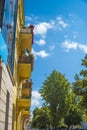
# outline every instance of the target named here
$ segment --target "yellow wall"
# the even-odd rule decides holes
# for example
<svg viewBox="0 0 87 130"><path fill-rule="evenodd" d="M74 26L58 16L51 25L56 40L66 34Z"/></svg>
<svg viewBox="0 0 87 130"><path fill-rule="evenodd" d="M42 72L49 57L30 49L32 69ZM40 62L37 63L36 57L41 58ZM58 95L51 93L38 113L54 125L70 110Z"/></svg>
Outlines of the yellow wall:
<svg viewBox="0 0 87 130"><path fill-rule="evenodd" d="M31 105L31 98L28 98L22 97L22 84L25 80L30 78L31 76L31 70L32 72L31 68L31 66L32 68L31 63L27 63L24 61L24 63L21 63L22 61L19 60L19 57L22 56L23 58L24 54L24 49L27 47L30 52L32 48L32 34L31 32L29 33L25 33L20 35L20 31L23 26L25 30L26 28L24 26L24 1L22 0L18 0L18 10L17 17L16 34L15 50L14 71L14 77L16 85L16 89L17 91L15 95L14 102L14 116L13 121L14 123L13 130L22 130L23 124L22 126L23 122L23 116L26 115L29 117L29 113L28 109L26 112L26 108L29 109ZM29 30L29 28L27 29ZM27 41L27 45L26 43ZM20 63L18 62L20 61ZM31 31L31 28L30 30ZM31 96L31 93L30 94Z"/></svg>

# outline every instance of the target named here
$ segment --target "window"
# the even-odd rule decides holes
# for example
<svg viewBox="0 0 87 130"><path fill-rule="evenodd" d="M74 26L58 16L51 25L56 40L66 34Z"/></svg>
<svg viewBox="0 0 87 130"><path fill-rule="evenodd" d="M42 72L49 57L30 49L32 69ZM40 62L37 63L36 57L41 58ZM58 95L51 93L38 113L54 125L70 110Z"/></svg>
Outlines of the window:
<svg viewBox="0 0 87 130"><path fill-rule="evenodd" d="M5 0L0 0L0 27L2 27L3 16L4 12L4 8Z"/></svg>
<svg viewBox="0 0 87 130"><path fill-rule="evenodd" d="M7 90L6 101L6 107L5 120L5 130L8 130L8 123L9 111L9 99L10 95L8 91Z"/></svg>

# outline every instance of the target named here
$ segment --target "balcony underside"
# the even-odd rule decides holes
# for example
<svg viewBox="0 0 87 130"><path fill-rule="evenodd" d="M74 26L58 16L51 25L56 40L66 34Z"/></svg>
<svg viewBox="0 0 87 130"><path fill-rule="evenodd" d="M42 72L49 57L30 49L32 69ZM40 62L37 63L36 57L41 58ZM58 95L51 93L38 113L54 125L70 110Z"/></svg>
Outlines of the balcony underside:
<svg viewBox="0 0 87 130"><path fill-rule="evenodd" d="M28 110L22 110L21 112L21 116L24 117L25 116L29 116L30 115L30 111Z"/></svg>
<svg viewBox="0 0 87 130"><path fill-rule="evenodd" d="M30 78L31 74L31 64L25 63L18 63L18 73L19 77L23 79L27 79Z"/></svg>
<svg viewBox="0 0 87 130"><path fill-rule="evenodd" d="M20 109L25 109L30 108L31 104L31 101L28 97L27 99L23 98L19 98L18 100L17 98L17 108Z"/></svg>
<svg viewBox="0 0 87 130"><path fill-rule="evenodd" d="M30 51L31 51L32 47L32 34L20 34L19 38L20 48L23 53L26 48Z"/></svg>

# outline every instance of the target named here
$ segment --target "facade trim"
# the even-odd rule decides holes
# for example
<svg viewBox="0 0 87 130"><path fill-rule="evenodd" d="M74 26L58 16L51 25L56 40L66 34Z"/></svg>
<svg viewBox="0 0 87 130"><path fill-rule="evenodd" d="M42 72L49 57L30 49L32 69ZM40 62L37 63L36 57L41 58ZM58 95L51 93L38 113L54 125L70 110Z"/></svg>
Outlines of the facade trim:
<svg viewBox="0 0 87 130"><path fill-rule="evenodd" d="M14 87L15 83L15 82L12 75L11 71L9 67L9 65L6 66L11 80Z"/></svg>
<svg viewBox="0 0 87 130"><path fill-rule="evenodd" d="M1 90L1 85L2 73L2 68L1 64L2 60L0 56L0 92Z"/></svg>

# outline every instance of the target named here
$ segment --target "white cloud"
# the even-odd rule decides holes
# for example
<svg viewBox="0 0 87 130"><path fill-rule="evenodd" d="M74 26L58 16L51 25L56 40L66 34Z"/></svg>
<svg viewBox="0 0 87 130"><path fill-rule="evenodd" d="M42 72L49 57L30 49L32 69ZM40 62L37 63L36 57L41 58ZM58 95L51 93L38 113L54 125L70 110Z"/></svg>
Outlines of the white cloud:
<svg viewBox="0 0 87 130"><path fill-rule="evenodd" d="M45 40L41 39L39 41L35 41L36 44L41 45L41 46L46 44Z"/></svg>
<svg viewBox="0 0 87 130"><path fill-rule="evenodd" d="M70 49L77 49L78 43L71 41L73 42L66 40L62 43L62 47L66 48L68 52Z"/></svg>
<svg viewBox="0 0 87 130"><path fill-rule="evenodd" d="M64 24L64 21L58 21L59 24L64 28L66 28L68 26L65 22Z"/></svg>
<svg viewBox="0 0 87 130"><path fill-rule="evenodd" d="M28 22L33 21L31 22L35 21L34 22L38 21L39 17L32 14L31 14L28 16L29 15L25 16L25 23L26 21L28 25Z"/></svg>
<svg viewBox="0 0 87 130"><path fill-rule="evenodd" d="M61 17L57 17L58 23L61 27L65 28L69 26L67 23L65 23Z"/></svg>
<svg viewBox="0 0 87 130"><path fill-rule="evenodd" d="M66 49L66 50L68 53L70 49L75 49L73 50L79 49L83 51L85 53L87 53L87 45L78 43L76 42L66 40L62 43L62 47Z"/></svg>
<svg viewBox="0 0 87 130"><path fill-rule="evenodd" d="M63 19L61 17L57 17L57 20L60 21Z"/></svg>
<svg viewBox="0 0 87 130"><path fill-rule="evenodd" d="M32 19L32 17L26 16L25 17L25 21L31 21Z"/></svg>
<svg viewBox="0 0 87 130"><path fill-rule="evenodd" d="M41 96L39 92L37 91L32 91L32 95L31 106L35 106L40 105Z"/></svg>
<svg viewBox="0 0 87 130"><path fill-rule="evenodd" d="M45 37L46 34L48 30L49 29L53 28L53 24L52 23L42 22L38 23L40 24L35 25L34 34L37 35L37 34L43 36L41 37Z"/></svg>
<svg viewBox="0 0 87 130"><path fill-rule="evenodd" d="M58 17L54 20L50 20L50 22L40 22L40 23L35 25L34 34L37 35L38 34L42 36L46 35L46 34L49 29L53 29L54 31L54 28L58 28L58 30L61 30L61 27L64 28L68 27L68 24L64 22L62 18L60 17Z"/></svg>
<svg viewBox="0 0 87 130"><path fill-rule="evenodd" d="M32 49L32 52L36 58L38 57L45 58L49 56L50 54L45 52L45 50L42 50L38 52L34 51L34 49Z"/></svg>
<svg viewBox="0 0 87 130"><path fill-rule="evenodd" d="M48 22L44 21L40 22L41 18L39 21L39 17L37 17L33 15L30 16L32 17L26 16L25 15L25 20L28 27L29 25L31 24L27 22L34 21L34 23L37 23L33 26L35 26L34 31L34 35L39 35L43 38L45 38L47 33L49 29L52 29L54 32L56 30L61 31L61 30L66 28L67 26L68 28L68 24L60 17L56 17L55 19L50 19L50 21Z"/></svg>
<svg viewBox="0 0 87 130"><path fill-rule="evenodd" d="M83 49L84 53L87 53L87 45L83 45L79 44L78 46L82 51Z"/></svg>

